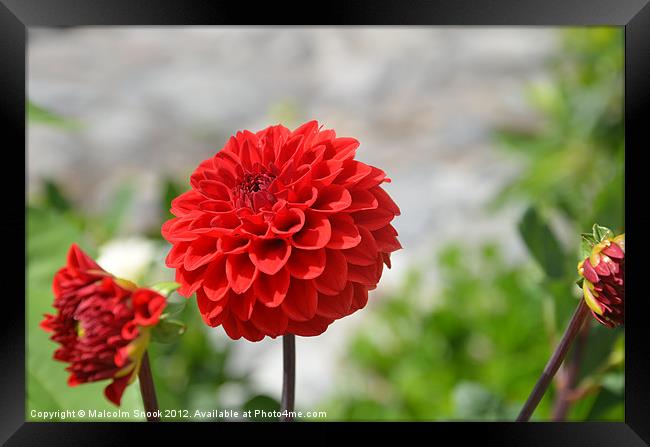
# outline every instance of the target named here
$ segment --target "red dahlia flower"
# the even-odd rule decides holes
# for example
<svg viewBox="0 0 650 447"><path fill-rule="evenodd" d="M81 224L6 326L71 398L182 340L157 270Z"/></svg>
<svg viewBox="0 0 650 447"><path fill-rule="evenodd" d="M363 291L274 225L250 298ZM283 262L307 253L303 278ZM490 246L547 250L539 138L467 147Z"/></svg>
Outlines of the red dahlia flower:
<svg viewBox="0 0 650 447"><path fill-rule="evenodd" d="M589 256L578 264L578 272L584 279L582 287L585 301L591 310L594 317L605 326L614 327L624 323L624 284L625 236L624 234L614 237L606 237L594 245Z"/></svg>
<svg viewBox="0 0 650 447"><path fill-rule="evenodd" d="M182 285L178 293L187 297L196 292L199 309L205 322L212 327L221 325L231 338L258 341L266 336L275 337L286 334L313 336L321 334L335 320L350 314L366 305L369 291L375 288L382 274L383 265L390 267L390 253L401 248L390 222L401 211L380 185L390 181L381 170L353 159L359 143L356 139L336 137L334 130L322 130L314 120L292 131L278 124L253 134L249 131L237 132L217 154L201 163L190 178L191 189L173 200L171 210L175 217L163 225L162 234L173 246L167 257L167 265L176 269L176 281Z"/></svg>
<svg viewBox="0 0 650 447"><path fill-rule="evenodd" d="M150 339L151 328L156 325L166 304L165 298L152 290L139 288L128 281L115 278L101 268L74 243L68 253L67 265L56 273L53 281L55 315L47 314L41 324L42 328L54 334L50 338L61 346L54 353L54 358L70 364L66 369L70 374L68 381L68 386L108 379L113 380L105 389L105 395L113 403L120 405L121 397L127 385L133 382L137 376L142 358Z"/></svg>

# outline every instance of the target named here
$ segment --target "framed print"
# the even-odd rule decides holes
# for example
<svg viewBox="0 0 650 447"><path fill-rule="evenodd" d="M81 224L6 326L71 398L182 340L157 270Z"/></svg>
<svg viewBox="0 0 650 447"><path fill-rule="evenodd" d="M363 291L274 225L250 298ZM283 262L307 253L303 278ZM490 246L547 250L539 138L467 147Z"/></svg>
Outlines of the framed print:
<svg viewBox="0 0 650 447"><path fill-rule="evenodd" d="M650 46L650 8L645 1L483 2L361 2L319 5L317 14L299 6L295 19L284 15L289 6L166 1L77 3L73 1L3 0L0 6L0 86L7 173L16 174L14 151L25 148L24 212L9 206L1 225L9 243L24 231L25 246L5 250L7 296L2 348L3 396L2 440L8 445L69 444L109 445L185 431L236 435L250 425L275 437L317 431L331 439L352 429L367 433L465 437L471 432L500 445L648 445L649 370L641 264L645 233L640 218ZM21 249L25 253L24 302L16 280ZM18 202L13 179L5 180L5 198Z"/></svg>

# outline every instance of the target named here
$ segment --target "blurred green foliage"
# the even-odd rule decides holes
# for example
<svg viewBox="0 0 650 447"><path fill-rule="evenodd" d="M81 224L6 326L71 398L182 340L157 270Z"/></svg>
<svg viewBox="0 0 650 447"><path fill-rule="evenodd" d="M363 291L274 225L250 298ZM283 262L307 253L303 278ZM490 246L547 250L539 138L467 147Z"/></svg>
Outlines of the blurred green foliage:
<svg viewBox="0 0 650 447"><path fill-rule="evenodd" d="M624 183L623 179L624 153L623 100L623 31L621 27L574 29L562 32L562 47L549 63L549 78L530 85L528 96L531 104L540 117L540 125L532 129L504 128L495 133L497 141L522 163L521 175L498 196L496 203L501 204L513 199L519 199L537 208L550 209L561 214L571 226L573 233L579 233L590 228L595 222L621 232L623 228Z"/></svg>
<svg viewBox="0 0 650 447"><path fill-rule="evenodd" d="M77 130L81 128L80 123L74 120L63 117L49 110L30 101L27 102L27 117L30 122L33 123L43 124L69 130Z"/></svg>
<svg viewBox="0 0 650 447"><path fill-rule="evenodd" d="M532 109L538 113L540 125L533 128L508 128L495 130L496 143L521 164L521 173L493 200L492 209L511 204L524 205L518 229L531 261L510 265L504 261L497 246L469 247L453 243L440 252L436 263L413 270L402 287L379 303L350 344L339 392L329 400L330 417L345 420L442 420L446 419L513 420L530 393L577 304L579 292L575 284L581 232L589 230L594 222L614 228L617 233L623 232L624 143L622 114L623 94L623 33L621 28L586 28L561 31L561 47L549 63L547 80L530 85L528 95ZM592 321L575 388L587 390L566 416L571 420L623 420L623 329L606 329ZM555 392L549 391L534 414L534 419L550 420ZM440 274L434 292L423 279L428 268ZM571 236L563 243L558 229Z"/></svg>

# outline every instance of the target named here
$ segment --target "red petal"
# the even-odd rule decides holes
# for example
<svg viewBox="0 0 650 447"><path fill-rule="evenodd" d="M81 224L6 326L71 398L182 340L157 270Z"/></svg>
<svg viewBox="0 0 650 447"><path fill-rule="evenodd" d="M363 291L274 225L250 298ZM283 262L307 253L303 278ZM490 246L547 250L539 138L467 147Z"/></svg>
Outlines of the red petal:
<svg viewBox="0 0 650 447"><path fill-rule="evenodd" d="M375 264L377 257L378 249L373 236L368 230L363 227L358 227L361 238L361 242L353 248L342 251L349 263L359 265L366 265Z"/></svg>
<svg viewBox="0 0 650 447"><path fill-rule="evenodd" d="M183 265L183 260L185 256L186 252L190 245L190 242L176 242L172 247L166 258L165 262L167 267L174 268L179 267Z"/></svg>
<svg viewBox="0 0 650 447"><path fill-rule="evenodd" d="M387 180L386 175L384 171L373 166L369 166L371 170L370 173L361 180L356 184L356 188L361 189L369 189L374 187L378 185Z"/></svg>
<svg viewBox="0 0 650 447"><path fill-rule="evenodd" d="M205 279L202 288L209 300L217 301L224 297L229 289L229 283L226 274L226 256L221 256L213 261L208 267L205 274Z"/></svg>
<svg viewBox="0 0 650 447"><path fill-rule="evenodd" d="M279 167L283 167L289 160L296 158L299 146L303 139L303 136L293 136L288 139L286 143L279 147L279 150L276 158L276 162Z"/></svg>
<svg viewBox="0 0 650 447"><path fill-rule="evenodd" d="M368 299L368 289L362 285L355 283L354 286L354 291L349 313L351 314L357 310L364 308L366 306Z"/></svg>
<svg viewBox="0 0 650 447"><path fill-rule="evenodd" d="M205 323L212 327L217 326L222 323L226 314L225 310L228 306L230 293L226 293L223 299L217 302L210 299L202 290L197 290L197 304L201 315Z"/></svg>
<svg viewBox="0 0 650 447"><path fill-rule="evenodd" d="M215 233L217 235L223 234L227 234L241 225L241 221L239 217L234 213L228 213L217 215L211 219L210 224L211 233Z"/></svg>
<svg viewBox="0 0 650 447"><path fill-rule="evenodd" d="M181 284L181 287L177 291L181 296L190 297L202 284L204 279L203 275L208 267L204 266L192 271L187 271L182 267L176 269L175 281Z"/></svg>
<svg viewBox="0 0 650 447"><path fill-rule="evenodd" d="M286 314L279 307L269 308L259 303L255 306L251 320L252 324L261 331L272 337L276 337L284 334L289 320Z"/></svg>
<svg viewBox="0 0 650 447"><path fill-rule="evenodd" d="M120 406L122 396L127 386L130 379L130 375L128 373L126 376L114 379L112 383L107 386L104 390L104 393L107 399L116 405Z"/></svg>
<svg viewBox="0 0 650 447"><path fill-rule="evenodd" d="M331 185L319 190L317 199L312 206L312 210L319 212L332 213L339 212L349 207L352 202L352 198L349 191L340 185Z"/></svg>
<svg viewBox="0 0 650 447"><path fill-rule="evenodd" d="M231 199L230 192L230 188L224 184L218 181L212 180L203 180L198 183L198 191L202 193L206 198L222 201L228 201Z"/></svg>
<svg viewBox="0 0 650 447"><path fill-rule="evenodd" d="M320 275L324 271L326 260L326 256L325 249L311 250L302 250L295 247L287 263L288 270L293 277L301 279L312 279Z"/></svg>
<svg viewBox="0 0 650 447"><path fill-rule="evenodd" d="M378 283L381 276L382 268L377 266L383 266L382 258L378 257L380 262L378 263L366 266L360 266L352 264L348 264L348 276L349 280L358 283L368 286L373 287Z"/></svg>
<svg viewBox="0 0 650 447"><path fill-rule="evenodd" d="M184 266L187 271L191 271L208 263L218 255L217 244L215 239L209 238L199 238L191 243L186 252L183 263Z"/></svg>
<svg viewBox="0 0 650 447"><path fill-rule="evenodd" d="M135 290L131 296L131 300L134 313L134 317L133 321L140 326L149 326L154 325L159 322L159 318L166 306L166 299L158 293L149 289L140 288Z"/></svg>
<svg viewBox="0 0 650 447"><path fill-rule="evenodd" d="M292 132L292 136L300 135L305 136L313 136L317 131L319 126L316 120L311 121L307 122L300 126Z"/></svg>
<svg viewBox="0 0 650 447"><path fill-rule="evenodd" d="M248 321L251 317L256 300L256 295L252 293L253 289L249 289L246 293L240 294L235 294L231 292L229 296L228 303L229 308L235 317L242 321Z"/></svg>
<svg viewBox="0 0 650 447"><path fill-rule="evenodd" d="M348 264L344 255L338 250L326 249L327 256L325 269L322 274L313 280L318 291L327 295L335 295L342 291L346 286L348 273Z"/></svg>
<svg viewBox="0 0 650 447"><path fill-rule="evenodd" d="M372 234L376 242L379 251L389 253L403 248L397 238L397 232L392 225L389 224L381 229L373 231Z"/></svg>
<svg viewBox="0 0 650 447"><path fill-rule="evenodd" d="M306 186L302 186L293 190L293 189L289 191L287 200L289 206L303 208L303 209L311 206L316 200L318 195L318 190L314 187L310 185Z"/></svg>
<svg viewBox="0 0 650 447"><path fill-rule="evenodd" d="M336 153L334 156L334 159L339 160L345 160L353 158L359 145L359 141L353 138L345 137L340 137L342 138L337 138L332 141L332 145L335 149Z"/></svg>
<svg viewBox="0 0 650 447"><path fill-rule="evenodd" d="M331 226L327 217L308 211L305 214L305 223L302 229L292 237L294 247L310 250L313 250L323 248L329 242L331 235Z"/></svg>
<svg viewBox="0 0 650 447"><path fill-rule="evenodd" d="M239 237L224 235L219 238L217 244L217 248L220 253L227 254L236 254L243 253L247 252L250 244L250 240L245 237Z"/></svg>
<svg viewBox="0 0 650 447"><path fill-rule="evenodd" d="M229 213L233 211L232 203L228 200L215 200L209 199L200 203L198 208L202 211L207 213L216 214Z"/></svg>
<svg viewBox="0 0 650 447"><path fill-rule="evenodd" d="M236 294L241 294L248 290L254 281L257 274L257 270L255 266L251 261L248 254L243 253L241 254L232 254L228 255L226 263L226 274L231 288Z"/></svg>
<svg viewBox="0 0 650 447"><path fill-rule="evenodd" d="M400 215L401 213L399 208L393 200L383 188L376 186L378 187L371 188L370 191L377 199L379 203L379 207L387 210L391 212L395 215Z"/></svg>
<svg viewBox="0 0 650 447"><path fill-rule="evenodd" d="M378 207L377 209L360 211L353 213L352 216L356 224L365 227L371 231L377 230L389 224L394 217L394 214L390 211Z"/></svg>
<svg viewBox="0 0 650 447"><path fill-rule="evenodd" d="M367 176L372 172L372 168L364 163L353 160L346 160L343 164L343 169L336 178L334 182L343 186L350 186L358 182Z"/></svg>
<svg viewBox="0 0 650 447"><path fill-rule="evenodd" d="M246 130L242 132L243 140L240 145L240 151L239 156L242 164L246 169L247 171L251 171L255 164L260 163L262 159L259 150L259 142L256 135Z"/></svg>
<svg viewBox="0 0 650 447"><path fill-rule="evenodd" d="M599 279L598 275L591 264L590 259L586 258L583 264L583 274L585 278L586 279L592 283L595 283L599 281Z"/></svg>
<svg viewBox="0 0 650 447"><path fill-rule="evenodd" d="M303 211L298 208L285 208L275 214L271 228L274 233L282 235L289 235L298 232L303 226L305 222L305 215Z"/></svg>
<svg viewBox="0 0 650 447"><path fill-rule="evenodd" d="M103 272L104 270L91 258L84 252L80 248L77 244L73 243L70 248L68 252L67 259L67 267L76 271L85 272L89 270L95 270Z"/></svg>
<svg viewBox="0 0 650 447"><path fill-rule="evenodd" d="M244 233L259 237L267 237L270 233L270 224L266 221L262 215L251 215L243 218L242 219L241 231Z"/></svg>
<svg viewBox="0 0 650 447"><path fill-rule="evenodd" d="M611 275L610 274L610 270L608 267L607 262L606 262L601 258L600 262L596 265L595 270L599 277L603 277Z"/></svg>
<svg viewBox="0 0 650 447"><path fill-rule="evenodd" d="M602 250L602 252L611 258L618 259L623 259L624 257L624 253L623 251L617 244L612 242L609 246Z"/></svg>
<svg viewBox="0 0 650 447"><path fill-rule="evenodd" d="M251 321L242 321L235 319L235 321L238 327L239 331L245 339L254 342L261 341L266 335L258 329L253 325Z"/></svg>
<svg viewBox="0 0 650 447"><path fill-rule="evenodd" d="M308 149L304 148L303 151L302 157L300 158L299 165L309 165L310 172L315 165L323 160L326 149L325 145L316 145Z"/></svg>
<svg viewBox="0 0 650 447"><path fill-rule="evenodd" d="M352 198L352 202L350 206L346 209L346 212L351 212L355 211L376 209L379 203L375 195L366 190L354 189L349 191Z"/></svg>
<svg viewBox="0 0 650 447"><path fill-rule="evenodd" d="M338 249L346 249L351 248L357 245L361 242L361 237L358 228L355 224L351 216L343 213L342 213L329 216L331 227L331 237L327 245L327 248Z"/></svg>
<svg viewBox="0 0 650 447"><path fill-rule="evenodd" d="M312 184L322 187L330 185L342 170L343 162L336 160L325 160L315 165L311 171L311 178Z"/></svg>
<svg viewBox="0 0 650 447"><path fill-rule="evenodd" d="M251 260L260 271L267 274L272 275L276 273L284 267L291 253L291 246L283 239L259 239L252 242L251 250L249 254Z"/></svg>
<svg viewBox="0 0 650 447"><path fill-rule="evenodd" d="M198 235L190 231L190 227L194 219L187 217L182 218L172 219L164 223L161 230L161 233L165 239L172 243L180 241L191 241L197 239Z"/></svg>
<svg viewBox="0 0 650 447"><path fill-rule="evenodd" d="M340 294L332 296L321 294L319 294L318 301L317 315L332 319L338 319L348 315L352 302L354 289L354 283L348 282L346 286Z"/></svg>
<svg viewBox="0 0 650 447"><path fill-rule="evenodd" d="M389 269L391 268L391 264L390 253L382 253L382 258L384 263Z"/></svg>
<svg viewBox="0 0 650 447"><path fill-rule="evenodd" d="M205 200L205 197L198 192L194 190L190 190L181 194L172 200L170 212L177 217L181 217L186 215L192 211L198 209L199 204Z"/></svg>
<svg viewBox="0 0 650 447"><path fill-rule="evenodd" d="M292 278L290 284L287 294L281 306L283 312L293 321L305 321L311 319L315 314L318 302L318 295L312 281L308 281Z"/></svg>
<svg viewBox="0 0 650 447"><path fill-rule="evenodd" d="M236 340L240 339L242 336L240 325L237 324L237 319L232 315L228 312L224 317L222 324L223 329L226 333L231 339Z"/></svg>
<svg viewBox="0 0 650 447"><path fill-rule="evenodd" d="M273 275L267 275L263 273L259 274L254 284L254 290L258 300L266 306L269 307L276 307L280 305L284 299L288 290L290 281L290 276L289 272L286 268Z"/></svg>
<svg viewBox="0 0 650 447"><path fill-rule="evenodd" d="M312 336L317 336L323 333L333 321L333 320L318 316L314 316L311 320L303 322L290 321L286 329L287 333L291 333L299 336L303 336L307 337Z"/></svg>

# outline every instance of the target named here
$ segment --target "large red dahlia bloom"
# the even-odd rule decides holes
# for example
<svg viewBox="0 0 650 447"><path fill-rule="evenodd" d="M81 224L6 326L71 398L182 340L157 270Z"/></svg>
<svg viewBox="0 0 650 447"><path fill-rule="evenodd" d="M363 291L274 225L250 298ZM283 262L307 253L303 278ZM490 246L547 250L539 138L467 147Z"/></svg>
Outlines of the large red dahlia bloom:
<svg viewBox="0 0 650 447"><path fill-rule="evenodd" d="M56 273L52 284L55 297L54 306L57 311L54 315L47 314L41 324L42 328L54 334L49 338L61 346L54 353L54 359L70 364L66 369L70 374L67 385L74 386L84 383L108 379L113 380L105 389L106 398L120 406L121 397L127 385L133 382L137 376L142 358L150 339L151 328L156 325L166 304L165 298L152 290L139 288L129 282L115 278L101 268L74 243L68 253L67 265Z"/></svg>
<svg viewBox="0 0 650 447"><path fill-rule="evenodd" d="M163 225L162 234L173 246L167 258L167 265L176 269L176 281L183 285L178 292L187 297L196 292L199 309L205 322L211 326L221 325L231 338L258 341L266 336L275 337L285 334L312 336L321 334L335 320L350 314L366 305L369 291L375 288L382 274L383 265L390 267L390 253L401 248L390 222L401 211L380 185L390 181L383 171L353 159L359 142L352 138L338 138L333 130L323 130L313 120L292 131L278 124L253 134L248 131L239 132L214 156L202 162L190 177L191 189L173 200L171 210L175 217Z"/></svg>

